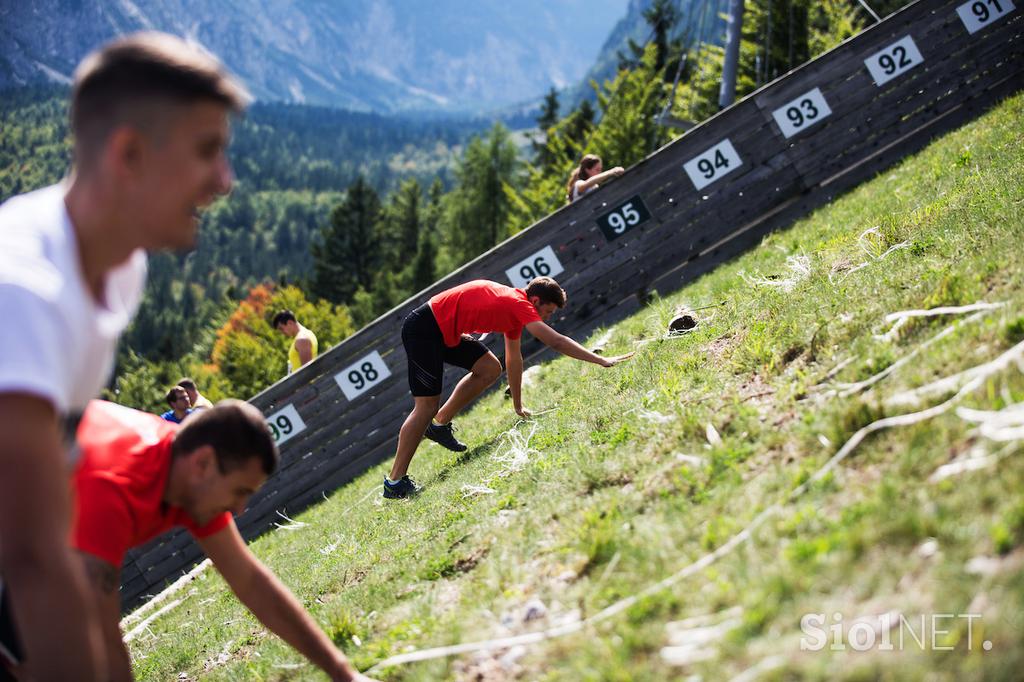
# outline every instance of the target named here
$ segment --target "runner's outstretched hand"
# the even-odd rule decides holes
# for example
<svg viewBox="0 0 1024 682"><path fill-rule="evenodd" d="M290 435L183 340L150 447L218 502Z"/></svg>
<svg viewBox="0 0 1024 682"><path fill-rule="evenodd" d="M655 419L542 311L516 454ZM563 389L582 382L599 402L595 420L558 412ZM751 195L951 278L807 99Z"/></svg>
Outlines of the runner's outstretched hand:
<svg viewBox="0 0 1024 682"><path fill-rule="evenodd" d="M608 358L604 358L602 365L607 368L628 360L634 356L635 351L622 355Z"/></svg>

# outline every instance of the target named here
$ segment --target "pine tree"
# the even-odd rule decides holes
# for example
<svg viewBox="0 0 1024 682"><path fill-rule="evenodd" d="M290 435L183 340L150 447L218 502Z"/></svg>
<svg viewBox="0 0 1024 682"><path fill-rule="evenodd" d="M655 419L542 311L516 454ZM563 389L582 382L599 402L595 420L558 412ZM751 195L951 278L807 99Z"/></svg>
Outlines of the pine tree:
<svg viewBox="0 0 1024 682"><path fill-rule="evenodd" d="M542 167L548 167L552 161L546 140L551 128L558 123L558 115L559 105L558 94L555 88L551 87L544 99L537 122L542 139L534 139L531 144L534 151L534 163Z"/></svg>
<svg viewBox="0 0 1024 682"><path fill-rule="evenodd" d="M652 42L655 47L654 70L662 73L669 59L670 44L672 33L680 17L679 12L672 0L654 0L653 4L645 10L642 15L651 28L652 34Z"/></svg>
<svg viewBox="0 0 1024 682"><path fill-rule="evenodd" d="M443 183L436 177L429 190L427 203L423 212L423 217L415 259L411 265L409 280L410 293L416 293L428 287L438 279L437 261L440 247L438 230L440 221L444 191Z"/></svg>
<svg viewBox="0 0 1024 682"><path fill-rule="evenodd" d="M377 228L381 207L378 195L361 176L349 187L344 201L331 212L330 223L322 230L320 242L313 247L314 273L311 285L311 295L336 303L347 303L361 286L369 291L372 287L373 279L383 259Z"/></svg>
<svg viewBox="0 0 1024 682"><path fill-rule="evenodd" d="M509 205L504 185L515 186L519 185L517 151L506 128L498 122L484 138L474 137L468 145L463 159L456 169L458 185L447 197L446 214L452 264L465 262L482 253L509 235Z"/></svg>

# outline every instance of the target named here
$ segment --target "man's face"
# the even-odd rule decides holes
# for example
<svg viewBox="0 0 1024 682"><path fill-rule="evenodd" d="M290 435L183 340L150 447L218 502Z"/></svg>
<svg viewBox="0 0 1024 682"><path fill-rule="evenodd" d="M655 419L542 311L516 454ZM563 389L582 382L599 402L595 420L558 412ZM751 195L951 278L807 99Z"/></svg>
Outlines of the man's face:
<svg viewBox="0 0 1024 682"><path fill-rule="evenodd" d="M547 322L548 320L559 307L553 303L544 303L540 302L539 298L534 297L536 300L534 306L540 316L542 321Z"/></svg>
<svg viewBox="0 0 1024 682"><path fill-rule="evenodd" d="M189 249L195 246L199 222L199 209L210 205L217 196L228 193L234 179L226 155L226 148L229 141L229 111L226 106L211 100L173 106L173 110L167 113L164 130L144 135L135 194L143 245L147 249Z"/></svg>
<svg viewBox="0 0 1024 682"><path fill-rule="evenodd" d="M295 337L298 332L298 325L296 321L293 320L289 320L277 326L277 330L287 337Z"/></svg>
<svg viewBox="0 0 1024 682"><path fill-rule="evenodd" d="M225 474L221 473L214 456L209 467L195 475L192 481L187 501L183 506L186 513L202 526L226 510L237 516L243 513L250 498L267 479L258 458L250 458L244 465Z"/></svg>
<svg viewBox="0 0 1024 682"><path fill-rule="evenodd" d="M187 411L191 406L191 401L186 391L178 395L177 399L172 402L171 407L177 411Z"/></svg>
<svg viewBox="0 0 1024 682"><path fill-rule="evenodd" d="M197 391L193 389L185 388L185 391L189 401L190 406L195 404L197 397Z"/></svg>

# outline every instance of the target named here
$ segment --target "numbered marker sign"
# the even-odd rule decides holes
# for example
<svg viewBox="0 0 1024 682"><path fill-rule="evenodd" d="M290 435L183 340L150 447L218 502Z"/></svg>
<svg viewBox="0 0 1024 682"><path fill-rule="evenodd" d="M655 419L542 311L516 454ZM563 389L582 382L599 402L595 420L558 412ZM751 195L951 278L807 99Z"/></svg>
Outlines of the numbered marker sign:
<svg viewBox="0 0 1024 682"><path fill-rule="evenodd" d="M1015 8L1014 4L1008 0L973 0L957 7L957 11L968 32L972 34L1012 12Z"/></svg>
<svg viewBox="0 0 1024 682"><path fill-rule="evenodd" d="M631 229L651 219L651 214L639 195L637 195L597 218L597 224L609 242L621 236Z"/></svg>
<svg viewBox="0 0 1024 682"><path fill-rule="evenodd" d="M560 273L564 270L551 246L546 247L506 270L506 274L513 287L524 288L534 277L545 276L553 277Z"/></svg>
<svg viewBox="0 0 1024 682"><path fill-rule="evenodd" d="M351 401L374 386L380 383L391 375L389 370L377 351L373 351L335 375L336 380L347 399Z"/></svg>
<svg viewBox="0 0 1024 682"><path fill-rule="evenodd" d="M876 85L881 86L908 71L924 61L912 37L908 35L869 57L864 62Z"/></svg>
<svg viewBox="0 0 1024 682"><path fill-rule="evenodd" d="M773 116L783 134L787 139L820 122L832 113L819 88L815 88L773 111Z"/></svg>
<svg viewBox="0 0 1024 682"><path fill-rule="evenodd" d="M266 418L266 422L270 430L276 444L280 446L305 429L306 426L294 406L290 404Z"/></svg>
<svg viewBox="0 0 1024 682"><path fill-rule="evenodd" d="M684 164L684 168L698 191L742 166L742 162L729 139L726 139Z"/></svg>

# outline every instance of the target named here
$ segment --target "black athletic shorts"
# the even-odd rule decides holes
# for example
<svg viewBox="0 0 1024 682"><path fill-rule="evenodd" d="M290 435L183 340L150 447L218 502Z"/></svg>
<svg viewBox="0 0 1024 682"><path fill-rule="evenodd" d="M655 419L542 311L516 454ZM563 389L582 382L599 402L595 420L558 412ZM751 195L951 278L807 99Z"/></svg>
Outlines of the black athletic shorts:
<svg viewBox="0 0 1024 682"><path fill-rule="evenodd" d="M411 391L415 397L438 396L442 393L443 364L447 363L469 370L483 356L489 352L486 346L478 341L463 336L457 347L449 347L445 345L443 336L429 304L424 304L413 311L406 317L402 329L402 339L408 360L408 378Z"/></svg>
<svg viewBox="0 0 1024 682"><path fill-rule="evenodd" d="M7 679L4 671L7 664L16 664L23 662L23 653L18 635L14 623L9 594L6 584L0 583L0 682Z"/></svg>

